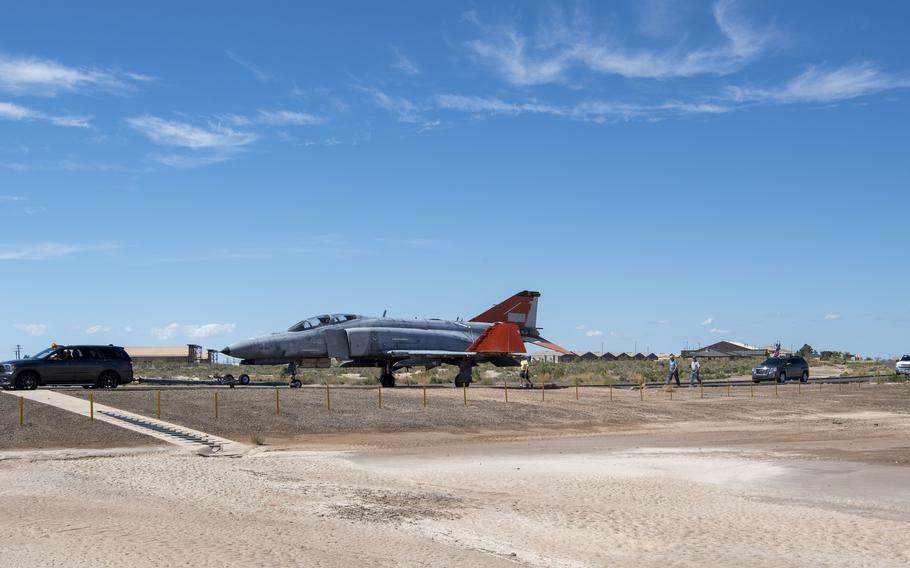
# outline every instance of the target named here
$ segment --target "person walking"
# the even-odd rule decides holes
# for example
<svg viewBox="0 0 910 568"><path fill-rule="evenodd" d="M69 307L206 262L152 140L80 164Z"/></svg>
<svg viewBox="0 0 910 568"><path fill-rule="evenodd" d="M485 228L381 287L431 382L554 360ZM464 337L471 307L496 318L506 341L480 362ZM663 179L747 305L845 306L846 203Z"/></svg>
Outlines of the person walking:
<svg viewBox="0 0 910 568"><path fill-rule="evenodd" d="M701 381L699 375L699 370L701 366L701 362L698 362L697 357L693 357L693 360L691 364L690 379L690 387L695 385L696 383L701 384Z"/></svg>
<svg viewBox="0 0 910 568"><path fill-rule="evenodd" d="M520 363L520 367L519 378L520 376L522 386L529 388L532 384L530 378L530 374L529 365L530 361L529 358L523 358Z"/></svg>
<svg viewBox="0 0 910 568"><path fill-rule="evenodd" d="M667 385L671 385L671 380L675 378L676 386L680 386L679 372L678 367L678 363L674 355L670 354L669 371L666 383Z"/></svg>

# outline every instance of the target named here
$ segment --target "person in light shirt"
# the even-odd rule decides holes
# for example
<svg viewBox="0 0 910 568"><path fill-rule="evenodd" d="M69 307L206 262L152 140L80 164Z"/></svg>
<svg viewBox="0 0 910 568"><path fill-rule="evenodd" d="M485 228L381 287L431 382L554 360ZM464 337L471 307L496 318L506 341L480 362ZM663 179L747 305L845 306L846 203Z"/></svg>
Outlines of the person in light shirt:
<svg viewBox="0 0 910 568"><path fill-rule="evenodd" d="M701 381L699 375L699 370L701 366L701 362L698 362L697 358L693 358L691 365L690 378L690 386L694 386L696 383L701 384Z"/></svg>
<svg viewBox="0 0 910 568"><path fill-rule="evenodd" d="M667 379L666 384L669 385L671 384L671 380L675 378L676 385L680 386L678 363L674 355L671 354L669 362L669 370Z"/></svg>

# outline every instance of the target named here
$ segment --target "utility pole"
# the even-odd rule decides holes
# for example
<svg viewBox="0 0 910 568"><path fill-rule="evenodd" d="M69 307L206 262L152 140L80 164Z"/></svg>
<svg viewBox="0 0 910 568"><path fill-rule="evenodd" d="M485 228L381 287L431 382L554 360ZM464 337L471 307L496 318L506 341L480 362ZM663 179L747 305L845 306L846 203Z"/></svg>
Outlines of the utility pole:
<svg viewBox="0 0 910 568"><path fill-rule="evenodd" d="M17 344L15 350L15 359L18 360L21 358L21 345Z"/></svg>

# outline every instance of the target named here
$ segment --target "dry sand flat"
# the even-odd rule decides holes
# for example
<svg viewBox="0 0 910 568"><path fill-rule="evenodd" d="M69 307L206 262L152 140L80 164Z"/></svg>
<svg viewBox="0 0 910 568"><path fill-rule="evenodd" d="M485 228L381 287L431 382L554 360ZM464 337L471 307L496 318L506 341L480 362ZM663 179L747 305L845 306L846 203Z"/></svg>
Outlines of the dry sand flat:
<svg viewBox="0 0 910 568"><path fill-rule="evenodd" d="M604 399L574 402L574 393L519 403L504 422L490 429L479 426L498 402L492 389L474 391L479 410L469 418L458 413L454 395L438 432L419 425L419 393L396 391L399 408L384 415L359 407L365 432L331 433L308 406L303 426L266 421L266 411L225 427L268 426L267 442L280 441L235 459L202 458L166 449L0 452L0 557L4 566L652 566L905 566L910 564L910 470L905 465L910 441L910 387L868 387L867 392L793 401L700 399L636 401L631 392L611 410ZM401 430L377 434L372 425ZM542 422L528 430L535 414ZM187 394L187 409L197 403Z"/></svg>

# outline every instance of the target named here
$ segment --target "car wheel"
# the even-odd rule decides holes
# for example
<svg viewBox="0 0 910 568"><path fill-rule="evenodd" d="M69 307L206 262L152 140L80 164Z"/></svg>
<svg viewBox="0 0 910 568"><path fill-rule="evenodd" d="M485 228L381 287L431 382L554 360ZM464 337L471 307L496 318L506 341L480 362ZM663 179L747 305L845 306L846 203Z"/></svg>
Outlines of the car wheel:
<svg viewBox="0 0 910 568"><path fill-rule="evenodd" d="M105 388L109 389L116 388L119 383L119 378L117 374L111 371L104 371L99 377L96 385L100 388Z"/></svg>
<svg viewBox="0 0 910 568"><path fill-rule="evenodd" d="M17 388L23 390L34 390L38 388L39 378L36 372L28 371L20 374L16 382Z"/></svg>
<svg viewBox="0 0 910 568"><path fill-rule="evenodd" d="M302 384L300 380L295 379L290 382L290 388L301 388Z"/></svg>
<svg viewBox="0 0 910 568"><path fill-rule="evenodd" d="M238 379L240 384L243 385L247 385L250 383L250 379L249 375L245 374L241 374Z"/></svg>
<svg viewBox="0 0 910 568"><path fill-rule="evenodd" d="M807 371L804 371L800 379L800 382L805 383L807 383L809 378L809 375Z"/></svg>
<svg viewBox="0 0 910 568"><path fill-rule="evenodd" d="M787 381L787 377L786 373L782 373L784 372L780 373L778 380L778 383L782 384L786 382Z"/></svg>

